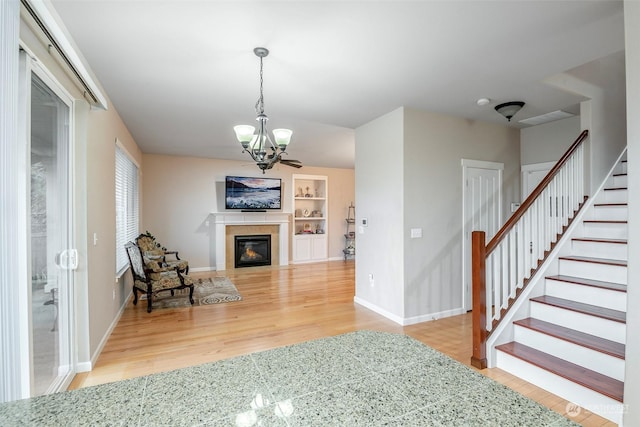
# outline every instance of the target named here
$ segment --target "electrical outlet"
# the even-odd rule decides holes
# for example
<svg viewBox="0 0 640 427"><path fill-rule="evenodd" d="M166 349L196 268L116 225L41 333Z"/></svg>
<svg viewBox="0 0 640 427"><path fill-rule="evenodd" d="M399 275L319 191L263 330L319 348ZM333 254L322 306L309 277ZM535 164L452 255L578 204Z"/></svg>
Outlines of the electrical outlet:
<svg viewBox="0 0 640 427"><path fill-rule="evenodd" d="M112 295L114 301L116 298L116 291L117 290L113 289L113 292Z"/></svg>
<svg viewBox="0 0 640 427"><path fill-rule="evenodd" d="M374 287L374 277L373 273L371 273L368 275L370 286L373 287Z"/></svg>

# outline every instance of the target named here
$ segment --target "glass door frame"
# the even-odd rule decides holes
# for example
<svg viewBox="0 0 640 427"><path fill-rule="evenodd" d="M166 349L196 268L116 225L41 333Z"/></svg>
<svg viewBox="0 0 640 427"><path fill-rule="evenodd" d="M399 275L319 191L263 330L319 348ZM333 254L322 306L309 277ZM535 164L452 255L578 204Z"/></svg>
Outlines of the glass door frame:
<svg viewBox="0 0 640 427"><path fill-rule="evenodd" d="M66 178L67 204L66 239L69 243L70 248L75 247L74 224L74 167L75 163L74 124L74 99L61 85L50 72L23 50L20 54L20 128L21 138L24 142L27 157L25 162L27 209L26 227L27 243L27 268L25 272L28 285L22 292L20 314L20 340L21 380L23 397L31 397L34 392L34 375L31 303L32 299L31 282L32 275L31 266L31 210L30 206L31 180L31 93L32 75L36 75L69 109L67 144L67 165ZM75 342L75 313L74 270L67 270L68 284L64 301L58 301L58 310L66 308L66 312L59 312L59 330L66 332L60 334L59 351L68 359L64 362L68 367L68 371L54 380L47 391L48 393L65 390L71 382L76 372L77 358Z"/></svg>

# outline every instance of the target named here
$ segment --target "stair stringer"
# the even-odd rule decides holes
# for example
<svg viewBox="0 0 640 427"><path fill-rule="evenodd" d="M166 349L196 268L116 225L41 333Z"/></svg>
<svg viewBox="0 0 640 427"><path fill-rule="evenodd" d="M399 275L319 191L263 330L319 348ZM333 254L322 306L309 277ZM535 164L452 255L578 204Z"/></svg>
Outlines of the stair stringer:
<svg viewBox="0 0 640 427"><path fill-rule="evenodd" d="M528 284L522 293L502 319L499 325L495 328L487 339L487 367L492 368L497 366L497 352L495 347L514 340L514 321L529 317L530 313L529 299L535 297L543 295L545 291L545 276L557 274L558 270L558 257L571 254L571 239L585 237L583 220L593 218L593 206L602 194L618 165L622 160L627 152L625 147L594 194L586 200L584 204L545 261L530 279Z"/></svg>

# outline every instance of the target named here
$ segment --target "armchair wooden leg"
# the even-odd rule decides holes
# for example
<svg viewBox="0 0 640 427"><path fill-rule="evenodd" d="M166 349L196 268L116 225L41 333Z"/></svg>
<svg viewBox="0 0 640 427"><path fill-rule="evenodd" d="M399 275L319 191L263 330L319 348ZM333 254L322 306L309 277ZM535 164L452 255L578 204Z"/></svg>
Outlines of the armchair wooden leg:
<svg viewBox="0 0 640 427"><path fill-rule="evenodd" d="M194 304L193 294L194 290L194 285L190 285L189 288L189 300L192 305Z"/></svg>
<svg viewBox="0 0 640 427"><path fill-rule="evenodd" d="M152 310L152 294L153 293L149 292L147 294L147 311L149 314Z"/></svg>
<svg viewBox="0 0 640 427"><path fill-rule="evenodd" d="M136 305L137 305L138 299L138 290L134 285L133 289L134 297L133 304Z"/></svg>

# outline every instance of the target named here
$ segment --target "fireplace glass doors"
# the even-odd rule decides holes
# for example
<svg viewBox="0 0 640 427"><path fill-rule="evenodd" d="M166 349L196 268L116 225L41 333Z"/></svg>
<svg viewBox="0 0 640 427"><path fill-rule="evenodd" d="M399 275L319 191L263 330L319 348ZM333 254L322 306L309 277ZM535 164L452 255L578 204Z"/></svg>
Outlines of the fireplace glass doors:
<svg viewBox="0 0 640 427"><path fill-rule="evenodd" d="M271 265L271 235L251 235L247 236L234 236L235 245L235 249L234 253L235 257L235 268Z"/></svg>

